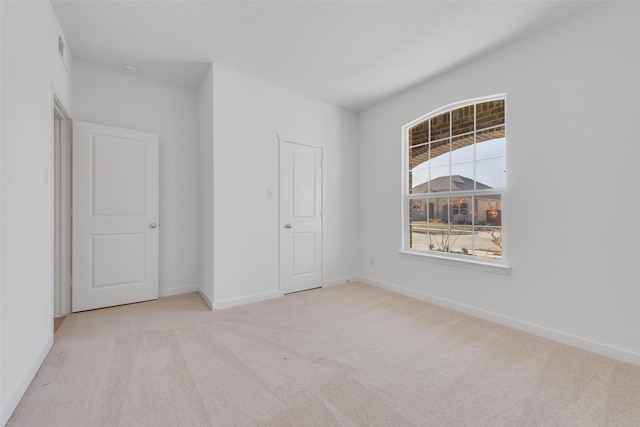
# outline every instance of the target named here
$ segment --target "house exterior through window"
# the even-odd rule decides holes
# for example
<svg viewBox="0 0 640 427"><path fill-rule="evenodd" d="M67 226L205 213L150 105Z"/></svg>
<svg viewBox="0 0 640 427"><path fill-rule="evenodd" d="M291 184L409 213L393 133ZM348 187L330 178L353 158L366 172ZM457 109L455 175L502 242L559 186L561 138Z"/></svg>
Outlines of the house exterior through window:
<svg viewBox="0 0 640 427"><path fill-rule="evenodd" d="M403 213L404 251L464 260L503 264L505 259L504 224L505 214L503 205L506 193L506 142L505 95L500 95L449 105L417 119L403 127L405 154L405 184Z"/></svg>

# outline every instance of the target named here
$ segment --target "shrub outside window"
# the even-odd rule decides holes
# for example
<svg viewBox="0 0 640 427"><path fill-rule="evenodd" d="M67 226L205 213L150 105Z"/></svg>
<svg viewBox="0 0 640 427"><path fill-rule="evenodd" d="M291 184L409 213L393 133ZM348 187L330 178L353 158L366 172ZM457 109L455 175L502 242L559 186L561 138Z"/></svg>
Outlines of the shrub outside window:
<svg viewBox="0 0 640 427"><path fill-rule="evenodd" d="M426 115L404 126L403 130L405 153L405 182L403 214L404 251L464 260L504 264L505 256L504 226L505 214L503 207L506 189L506 143L505 96L500 95L449 105Z"/></svg>

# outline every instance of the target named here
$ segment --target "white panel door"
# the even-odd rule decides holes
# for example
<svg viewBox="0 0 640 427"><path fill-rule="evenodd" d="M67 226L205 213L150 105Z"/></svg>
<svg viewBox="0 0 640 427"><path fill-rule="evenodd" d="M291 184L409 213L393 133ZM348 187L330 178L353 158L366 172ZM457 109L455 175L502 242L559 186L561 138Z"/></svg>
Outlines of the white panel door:
<svg viewBox="0 0 640 427"><path fill-rule="evenodd" d="M319 287L322 283L322 165L322 149L288 142L282 142L280 146L280 255L281 272L284 294Z"/></svg>
<svg viewBox="0 0 640 427"><path fill-rule="evenodd" d="M74 312L154 299L158 299L159 209L159 168L158 135L74 121L73 126L73 172L72 311Z"/></svg>

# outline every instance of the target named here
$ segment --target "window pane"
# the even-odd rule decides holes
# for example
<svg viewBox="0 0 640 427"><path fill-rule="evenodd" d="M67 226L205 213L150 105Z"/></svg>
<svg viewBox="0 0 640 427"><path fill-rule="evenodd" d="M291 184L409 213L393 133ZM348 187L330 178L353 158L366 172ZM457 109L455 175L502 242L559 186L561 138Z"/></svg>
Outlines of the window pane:
<svg viewBox="0 0 640 427"><path fill-rule="evenodd" d="M448 164L450 157L450 139L436 141L430 143L430 159L436 163L441 164Z"/></svg>
<svg viewBox="0 0 640 427"><path fill-rule="evenodd" d="M429 144L419 146L410 148L409 153L409 166L410 170L412 170L420 165L425 162L429 160Z"/></svg>
<svg viewBox="0 0 640 427"><path fill-rule="evenodd" d="M474 198L475 202L475 206L474 208L476 217L474 222L479 226L501 226L501 211L502 213L501 199L501 195L489 195L487 196L477 196Z"/></svg>
<svg viewBox="0 0 640 427"><path fill-rule="evenodd" d="M447 112L440 115L434 117L430 119L431 126L431 130L430 141L435 141L444 138L448 138L450 135L450 112Z"/></svg>
<svg viewBox="0 0 640 427"><path fill-rule="evenodd" d="M446 165L448 166L432 167L430 171L430 192L446 192L450 191L450 166Z"/></svg>
<svg viewBox="0 0 640 427"><path fill-rule="evenodd" d="M476 105L476 130L481 130L486 128L504 124L505 123L504 104L504 100L495 100Z"/></svg>
<svg viewBox="0 0 640 427"><path fill-rule="evenodd" d="M486 141L494 139L505 138L505 126L500 126L500 127L478 131L476 134L476 143L480 143Z"/></svg>
<svg viewBox="0 0 640 427"><path fill-rule="evenodd" d="M475 197L476 215L476 222L474 238L474 255L485 258L502 259L502 251L501 216L502 212L501 199L501 195L488 195L490 196Z"/></svg>
<svg viewBox="0 0 640 427"><path fill-rule="evenodd" d="M452 163L458 163L470 161L473 161L474 157L474 139L472 134L461 137L453 138L451 145L451 159Z"/></svg>
<svg viewBox="0 0 640 427"><path fill-rule="evenodd" d="M413 188L427 182L429 178L429 171L428 152L429 148L428 144L410 148L409 151L409 184L408 186L409 194L416 193L424 193L428 192L428 184L426 184L421 188L415 189Z"/></svg>
<svg viewBox="0 0 640 427"><path fill-rule="evenodd" d="M477 227L474 236L474 249L473 254L479 257L495 259L502 259L502 229L499 227Z"/></svg>
<svg viewBox="0 0 640 427"><path fill-rule="evenodd" d="M448 197L443 197L441 198L432 198L428 200L428 216L430 224L439 223L444 223L448 222L449 213L448 206Z"/></svg>
<svg viewBox="0 0 640 427"><path fill-rule="evenodd" d="M429 130L429 120L426 120L409 129L409 146L420 145L428 142Z"/></svg>
<svg viewBox="0 0 640 427"><path fill-rule="evenodd" d="M498 157L504 157L506 154L506 140L504 131L504 127L496 129L482 131L477 133L476 137L475 156L476 160L479 160Z"/></svg>
<svg viewBox="0 0 640 427"><path fill-rule="evenodd" d="M413 223L410 227L410 231L411 235L410 240L410 248L425 251L429 249L428 236L427 232L425 228L418 225L413 225Z"/></svg>
<svg viewBox="0 0 640 427"><path fill-rule="evenodd" d="M410 199L409 202L410 215L409 213L410 227L410 248L424 250L428 250L427 233L427 213L425 200L419 199Z"/></svg>
<svg viewBox="0 0 640 427"><path fill-rule="evenodd" d="M428 222L428 249L433 251L444 252L449 252L449 227L446 223L439 221Z"/></svg>
<svg viewBox="0 0 640 427"><path fill-rule="evenodd" d="M421 221L423 222L427 220L428 213L426 209L426 201L422 199L410 199L409 203L410 205L410 217L411 221Z"/></svg>
<svg viewBox="0 0 640 427"><path fill-rule="evenodd" d="M472 225L472 218L470 210L471 197L458 197L456 198L450 198L449 208L451 216L451 224L468 225Z"/></svg>
<svg viewBox="0 0 640 427"><path fill-rule="evenodd" d="M462 134L464 133L473 132L474 128L474 105L470 105L451 111L452 131L453 136Z"/></svg>
<svg viewBox="0 0 640 427"><path fill-rule="evenodd" d="M505 188L505 157L491 159L478 161L475 163L476 183L476 189L501 188Z"/></svg>
<svg viewBox="0 0 640 427"><path fill-rule="evenodd" d="M474 190L474 162L467 162L469 163L453 164L451 167L451 191L469 191Z"/></svg>
<svg viewBox="0 0 640 427"><path fill-rule="evenodd" d="M429 188L428 176L429 170L427 169L415 169L414 171L409 173L409 194L414 194L429 193Z"/></svg>
<svg viewBox="0 0 640 427"><path fill-rule="evenodd" d="M450 252L458 254L471 255L473 254L473 228L469 225L451 225L450 234Z"/></svg>

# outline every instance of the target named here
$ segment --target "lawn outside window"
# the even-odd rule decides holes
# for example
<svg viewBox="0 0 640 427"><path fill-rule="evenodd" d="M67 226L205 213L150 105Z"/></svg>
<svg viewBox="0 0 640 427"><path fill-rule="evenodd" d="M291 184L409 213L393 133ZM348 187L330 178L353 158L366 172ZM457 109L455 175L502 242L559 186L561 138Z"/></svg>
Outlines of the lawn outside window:
<svg viewBox="0 0 640 427"><path fill-rule="evenodd" d="M505 211L506 189L506 131L505 108L506 98L504 94L452 104L439 109L417 119L403 127L404 168L403 201L403 252L489 265L506 266Z"/></svg>

